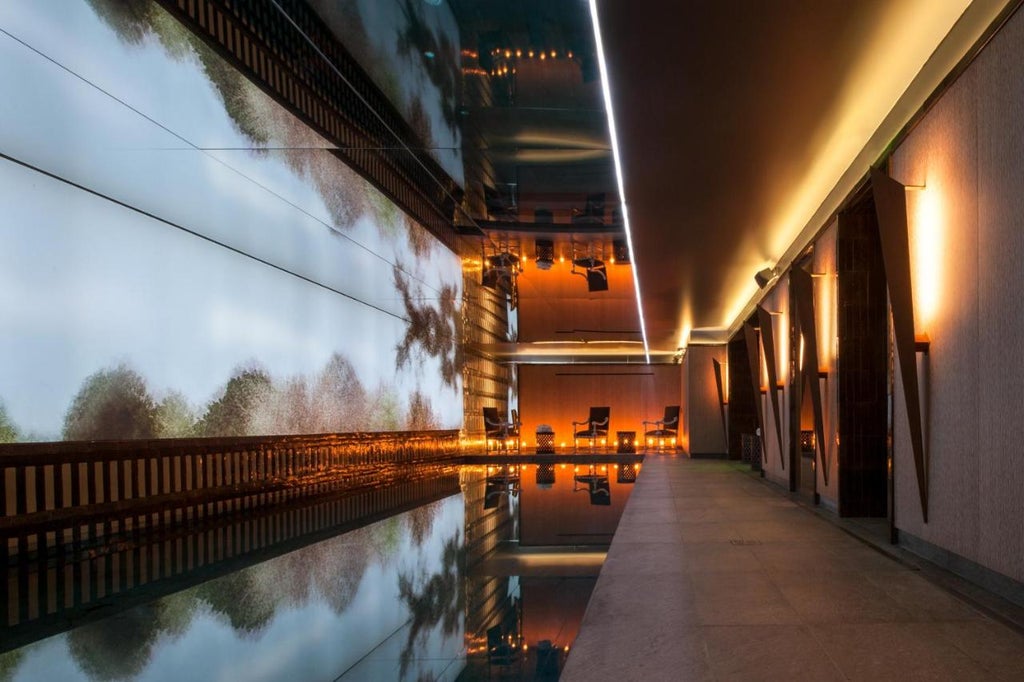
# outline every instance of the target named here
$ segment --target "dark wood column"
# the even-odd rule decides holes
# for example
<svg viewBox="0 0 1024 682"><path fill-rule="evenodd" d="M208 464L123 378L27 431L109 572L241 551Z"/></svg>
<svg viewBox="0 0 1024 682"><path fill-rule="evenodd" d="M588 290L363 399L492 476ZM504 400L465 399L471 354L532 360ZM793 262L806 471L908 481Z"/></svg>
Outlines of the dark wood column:
<svg viewBox="0 0 1024 682"><path fill-rule="evenodd" d="M740 460L742 456L742 434L755 434L758 427L756 400L753 380L750 373L750 364L745 339L742 330L728 343L728 369L727 373L728 393L728 453L730 459Z"/></svg>
<svg viewBox="0 0 1024 682"><path fill-rule="evenodd" d="M875 207L870 196L865 196L839 215L837 247L838 282L838 357L836 378L838 382L839 474L839 512L841 516L885 517L887 513L887 439L888 315L886 285Z"/></svg>

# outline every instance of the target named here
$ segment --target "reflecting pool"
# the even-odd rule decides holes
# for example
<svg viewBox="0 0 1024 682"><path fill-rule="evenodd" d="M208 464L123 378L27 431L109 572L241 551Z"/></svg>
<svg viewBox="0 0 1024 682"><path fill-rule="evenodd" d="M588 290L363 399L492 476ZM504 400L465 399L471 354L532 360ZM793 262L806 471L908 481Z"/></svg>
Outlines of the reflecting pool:
<svg viewBox="0 0 1024 682"><path fill-rule="evenodd" d="M556 679L575 638L604 556L640 465L630 462L587 463L580 459L572 463L504 464L452 467L370 490L309 500L298 505L246 511L231 518L192 519L178 531L137 542L123 535L68 565L9 566L4 597L7 620L0 657L1 680L415 680Z"/></svg>

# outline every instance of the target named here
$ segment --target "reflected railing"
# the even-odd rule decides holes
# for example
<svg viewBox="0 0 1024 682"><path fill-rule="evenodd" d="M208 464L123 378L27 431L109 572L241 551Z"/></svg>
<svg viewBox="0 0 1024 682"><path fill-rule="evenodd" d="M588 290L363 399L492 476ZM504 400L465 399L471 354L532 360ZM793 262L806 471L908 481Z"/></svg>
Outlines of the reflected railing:
<svg viewBox="0 0 1024 682"><path fill-rule="evenodd" d="M0 548L5 575L0 587L4 633L0 653L68 629L72 626L104 618L137 605L352 530L460 492L457 466L425 466L409 473L410 479L398 482L379 479L379 485L342 495L330 489L267 505L233 504L229 508L214 509L205 503L161 511L165 524L145 526L148 519L132 516L115 516L93 524L81 524L68 531L50 532L44 540L29 545L29 536L8 537Z"/></svg>

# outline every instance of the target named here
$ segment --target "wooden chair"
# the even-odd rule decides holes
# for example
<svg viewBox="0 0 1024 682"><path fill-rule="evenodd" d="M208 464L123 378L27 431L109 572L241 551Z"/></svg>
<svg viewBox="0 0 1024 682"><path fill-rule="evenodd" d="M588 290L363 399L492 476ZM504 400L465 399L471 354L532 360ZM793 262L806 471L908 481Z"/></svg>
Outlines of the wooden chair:
<svg viewBox="0 0 1024 682"><path fill-rule="evenodd" d="M572 422L574 429L574 453L578 453L578 440L583 439L589 440L592 453L596 442L600 439L605 441L601 447L606 447L610 416L610 407L590 407L588 418L584 421ZM577 426L584 426L587 428L576 430Z"/></svg>

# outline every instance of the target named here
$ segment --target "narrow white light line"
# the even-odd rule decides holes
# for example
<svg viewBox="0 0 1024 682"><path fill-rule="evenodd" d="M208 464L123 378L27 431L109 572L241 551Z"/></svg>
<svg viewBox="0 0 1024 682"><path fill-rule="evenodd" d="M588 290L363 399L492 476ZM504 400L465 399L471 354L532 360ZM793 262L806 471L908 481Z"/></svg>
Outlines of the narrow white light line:
<svg viewBox="0 0 1024 682"><path fill-rule="evenodd" d="M597 9L596 0L589 0L604 99L605 103L617 182L621 205L621 211L632 270L638 312L646 362L650 365L650 354L643 311L641 294L638 276L638 266L634 254L620 156L608 76Z"/></svg>

